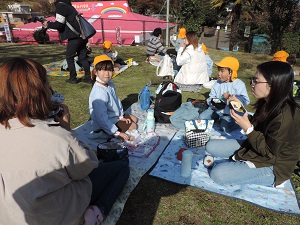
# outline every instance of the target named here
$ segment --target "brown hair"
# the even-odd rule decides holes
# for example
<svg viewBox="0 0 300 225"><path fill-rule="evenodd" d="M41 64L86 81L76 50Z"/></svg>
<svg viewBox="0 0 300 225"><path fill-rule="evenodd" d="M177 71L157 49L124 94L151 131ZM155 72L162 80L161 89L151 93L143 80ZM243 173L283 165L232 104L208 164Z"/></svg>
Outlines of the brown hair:
<svg viewBox="0 0 300 225"><path fill-rule="evenodd" d="M186 39L188 40L189 44L189 45L193 45L194 49L198 48L199 44L199 41L197 33L193 31L188 31L186 34Z"/></svg>
<svg viewBox="0 0 300 225"><path fill-rule="evenodd" d="M43 120L48 118L49 113L54 107L53 103L51 103L51 98L50 93L46 70L41 64L33 60L17 57L6 60L0 67L0 123L6 127L4 128L10 128L9 119L14 118L18 118L23 125L30 127L34 126L29 119L39 119Z"/></svg>

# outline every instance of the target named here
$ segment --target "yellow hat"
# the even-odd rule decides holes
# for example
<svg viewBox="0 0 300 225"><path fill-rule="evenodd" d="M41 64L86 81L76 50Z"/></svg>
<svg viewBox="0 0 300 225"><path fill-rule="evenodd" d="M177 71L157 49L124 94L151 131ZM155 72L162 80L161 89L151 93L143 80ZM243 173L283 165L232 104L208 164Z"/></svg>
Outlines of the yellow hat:
<svg viewBox="0 0 300 225"><path fill-rule="evenodd" d="M287 62L287 60L286 60L289 55L288 53L282 50L281 51L277 51L273 56L273 57L272 61L276 61Z"/></svg>
<svg viewBox="0 0 300 225"><path fill-rule="evenodd" d="M238 76L237 72L239 68L239 63L237 59L233 57L227 57L223 58L219 63L216 63L216 64L218 67L229 68L232 70L231 80L234 81L237 77Z"/></svg>
<svg viewBox="0 0 300 225"><path fill-rule="evenodd" d="M186 29L182 27L182 29L181 27L179 31L178 38L179 38L183 39L186 35Z"/></svg>
<svg viewBox="0 0 300 225"><path fill-rule="evenodd" d="M207 48L202 42L202 48L205 54L209 54L207 50Z"/></svg>
<svg viewBox="0 0 300 225"><path fill-rule="evenodd" d="M97 56L94 58L94 62L93 63L95 67L99 62L106 61L111 61L113 63L112 59L108 56L106 54L102 54L104 55Z"/></svg>
<svg viewBox="0 0 300 225"><path fill-rule="evenodd" d="M103 48L110 49L112 49L112 42L108 40L106 40L105 42L104 40L103 47Z"/></svg>

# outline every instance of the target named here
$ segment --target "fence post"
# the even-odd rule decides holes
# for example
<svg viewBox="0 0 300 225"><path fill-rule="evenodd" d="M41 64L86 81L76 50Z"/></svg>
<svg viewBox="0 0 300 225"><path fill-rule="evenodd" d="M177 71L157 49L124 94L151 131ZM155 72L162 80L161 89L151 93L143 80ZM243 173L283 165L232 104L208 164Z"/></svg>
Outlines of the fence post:
<svg viewBox="0 0 300 225"><path fill-rule="evenodd" d="M217 32L216 46L215 48L218 49L219 38L220 34L220 29L218 29Z"/></svg>
<svg viewBox="0 0 300 225"><path fill-rule="evenodd" d="M102 43L103 43L105 39L104 32L104 25L103 18L100 18L101 22L102 30Z"/></svg>
<svg viewBox="0 0 300 225"><path fill-rule="evenodd" d="M146 40L145 27L145 21L143 21L143 43L144 47L146 44Z"/></svg>

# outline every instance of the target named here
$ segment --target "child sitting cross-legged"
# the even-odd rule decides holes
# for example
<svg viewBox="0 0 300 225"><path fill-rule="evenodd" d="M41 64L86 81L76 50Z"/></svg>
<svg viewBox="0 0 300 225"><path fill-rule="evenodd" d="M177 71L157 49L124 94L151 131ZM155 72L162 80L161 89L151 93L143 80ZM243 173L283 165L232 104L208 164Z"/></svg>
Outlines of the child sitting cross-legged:
<svg viewBox="0 0 300 225"><path fill-rule="evenodd" d="M118 137L124 140L129 140L129 136L124 132L133 130L137 128L137 120L136 116L129 114L124 114L123 109L121 102L116 93L115 86L111 80L113 75L114 68L112 59L106 55L102 55L95 57L94 62L95 67L92 73L92 77L94 84L89 97L89 108L93 130L94 132L90 134L89 138L91 139L105 136L105 135Z"/></svg>
<svg viewBox="0 0 300 225"><path fill-rule="evenodd" d="M224 57L220 62L215 64L218 66L218 80L213 85L210 92L209 97L207 101L209 108L204 111L199 115L199 119L213 119L219 122L221 130L226 132L230 132L239 128L239 127L231 117L230 114L229 101L236 98L241 101L244 106L249 105L250 101L246 88L245 83L241 80L237 78L237 72L239 68L239 63L237 59L233 57ZM213 106L212 101L214 99L219 99L224 107L218 107L215 103Z"/></svg>

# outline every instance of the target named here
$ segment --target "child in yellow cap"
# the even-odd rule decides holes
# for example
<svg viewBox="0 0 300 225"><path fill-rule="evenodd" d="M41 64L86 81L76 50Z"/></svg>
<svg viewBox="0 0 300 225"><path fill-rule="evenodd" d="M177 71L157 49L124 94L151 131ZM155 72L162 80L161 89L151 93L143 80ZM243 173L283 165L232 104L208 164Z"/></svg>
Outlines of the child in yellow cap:
<svg viewBox="0 0 300 225"><path fill-rule="evenodd" d="M239 63L237 59L233 57L225 57L219 62L215 64L218 68L218 80L213 85L207 101L209 108L204 111L199 115L199 119L213 119L220 122L220 127L222 131L229 132L233 131L239 127L231 117L230 114L230 110L228 105L230 100L235 100L241 102L245 106L249 104L250 102L245 83L241 80L236 77L238 76L237 72L239 68Z"/></svg>
<svg viewBox="0 0 300 225"><path fill-rule="evenodd" d="M212 74L213 65L213 61L210 56L208 50L207 52L207 48L206 45L202 43L202 50L203 50L205 54L207 67L208 75L210 78Z"/></svg>
<svg viewBox="0 0 300 225"><path fill-rule="evenodd" d="M287 59L289 55L286 51L282 50L278 51L273 55L273 57L272 61L276 61L287 62Z"/></svg>
<svg viewBox="0 0 300 225"><path fill-rule="evenodd" d="M91 123L93 128L93 132L89 134L88 138L92 139L101 137L104 138L113 137L111 136L119 137L124 140L129 140L129 136L124 132L133 130L137 128L137 119L134 115L128 114L124 114L123 109L121 102L116 93L115 86L111 80L114 72L114 67L113 62L111 58L104 54L99 56L95 57L94 62L94 68L92 72L92 78L95 82L91 91L89 98L89 108L91 119Z"/></svg>
<svg viewBox="0 0 300 225"><path fill-rule="evenodd" d="M178 49L179 49L181 44L182 44L184 39L186 35L186 30L183 26L183 24L180 24L180 28L176 40L170 39L171 42L175 49L168 49L167 52L168 54L172 53L171 54L177 55Z"/></svg>
<svg viewBox="0 0 300 225"><path fill-rule="evenodd" d="M112 44L112 42L108 40L105 40L102 46L103 50L102 54L106 54L108 56L113 60L114 64L114 71L119 71L121 65L127 65L122 58L118 57L118 53L117 51L113 51Z"/></svg>

